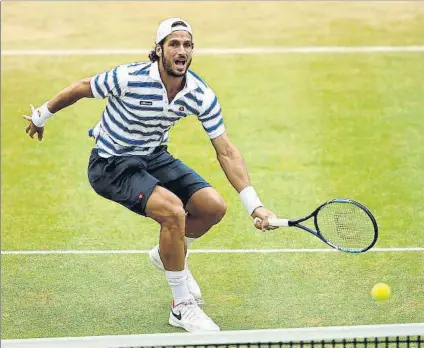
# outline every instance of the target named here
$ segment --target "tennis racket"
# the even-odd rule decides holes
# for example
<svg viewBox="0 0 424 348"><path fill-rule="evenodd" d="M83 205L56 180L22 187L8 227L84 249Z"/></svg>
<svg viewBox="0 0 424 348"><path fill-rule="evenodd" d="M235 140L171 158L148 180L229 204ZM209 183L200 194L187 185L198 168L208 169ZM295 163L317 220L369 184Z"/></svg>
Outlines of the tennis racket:
<svg viewBox="0 0 424 348"><path fill-rule="evenodd" d="M352 253L362 253L372 248L378 239L378 228L376 220L370 211L363 205L353 200L342 198L338 198L326 202L313 211L311 214L303 218L295 220L272 218L269 219L269 225L277 227L296 227L304 230L314 235L330 246L340 251ZM315 230L307 226L300 224L312 218ZM255 218L255 222L261 219Z"/></svg>

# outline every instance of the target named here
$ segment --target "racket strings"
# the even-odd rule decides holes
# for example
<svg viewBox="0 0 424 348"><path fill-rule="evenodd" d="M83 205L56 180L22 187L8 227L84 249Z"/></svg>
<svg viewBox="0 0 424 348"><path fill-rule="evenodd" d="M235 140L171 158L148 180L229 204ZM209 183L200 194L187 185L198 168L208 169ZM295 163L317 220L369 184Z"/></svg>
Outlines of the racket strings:
<svg viewBox="0 0 424 348"><path fill-rule="evenodd" d="M373 224L370 218L366 212L355 204L347 203L334 202L324 206L318 213L317 218L317 225L322 236L328 241L340 247L347 249L352 249L361 250L366 248L373 242L375 233Z"/></svg>

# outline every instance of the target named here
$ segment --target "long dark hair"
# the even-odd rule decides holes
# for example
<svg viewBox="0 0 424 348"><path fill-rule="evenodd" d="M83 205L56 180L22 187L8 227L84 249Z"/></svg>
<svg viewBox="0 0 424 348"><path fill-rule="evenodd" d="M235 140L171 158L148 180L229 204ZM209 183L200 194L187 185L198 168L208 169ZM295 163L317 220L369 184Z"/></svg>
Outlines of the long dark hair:
<svg viewBox="0 0 424 348"><path fill-rule="evenodd" d="M155 48L151 50L149 54L148 53L148 57L152 63L153 63L159 60L159 57L156 52L156 45ZM157 44L158 45L162 48L163 51L163 46L165 39L162 40L162 41Z"/></svg>
<svg viewBox="0 0 424 348"><path fill-rule="evenodd" d="M157 54L155 49L152 49L148 55L148 57L152 63L153 63L159 60L159 56Z"/></svg>

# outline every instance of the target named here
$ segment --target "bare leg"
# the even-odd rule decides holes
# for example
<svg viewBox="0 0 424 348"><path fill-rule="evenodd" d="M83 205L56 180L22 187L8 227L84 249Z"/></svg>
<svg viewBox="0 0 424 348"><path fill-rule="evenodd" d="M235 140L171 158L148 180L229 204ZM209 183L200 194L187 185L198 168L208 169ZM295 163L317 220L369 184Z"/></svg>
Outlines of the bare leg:
<svg viewBox="0 0 424 348"><path fill-rule="evenodd" d="M146 214L161 224L159 248L152 249L151 259L154 264L159 265L159 269L165 269L165 275L172 290L174 298L178 301L186 299L189 293L196 299L201 299L201 292L197 283L194 279L190 271L185 266L185 256L187 253L187 247L184 236L187 231L189 237L196 238L202 235L221 220L225 213L226 207L224 202L215 190L211 188L206 188L198 191L192 196L187 205L188 214L186 215L182 203L179 198L169 191L159 186L157 186L150 197L146 207Z"/></svg>
<svg viewBox="0 0 424 348"><path fill-rule="evenodd" d="M226 204L214 188L208 187L200 190L194 193L186 205L187 214L185 224L185 237L198 238L204 234L214 225L220 222L226 212Z"/></svg>
<svg viewBox="0 0 424 348"><path fill-rule="evenodd" d="M185 212L182 203L179 198L169 191L157 185L147 203L146 210L146 215L157 221L161 225L159 245L160 251L160 255L166 270L173 271L179 271L184 269L185 245L184 235L185 227Z"/></svg>
<svg viewBox="0 0 424 348"><path fill-rule="evenodd" d="M169 191L157 185L147 203L146 210L146 215L152 218L161 225L159 246L160 250L160 256L165 269L165 276L171 288L173 299L172 306L168 322L173 326L180 327L192 332L199 331L219 331L219 327L209 318L197 304L189 291L187 283L187 271L185 268L185 236L184 238L186 216L183 204L179 198Z"/></svg>

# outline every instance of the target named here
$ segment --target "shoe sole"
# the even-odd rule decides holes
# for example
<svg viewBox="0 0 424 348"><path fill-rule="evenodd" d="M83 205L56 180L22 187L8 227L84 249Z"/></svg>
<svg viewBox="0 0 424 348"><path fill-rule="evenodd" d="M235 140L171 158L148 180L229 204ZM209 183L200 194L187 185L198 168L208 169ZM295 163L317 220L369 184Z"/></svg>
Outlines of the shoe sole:
<svg viewBox="0 0 424 348"><path fill-rule="evenodd" d="M174 321L172 317L170 316L169 320L169 324L172 326L179 328L182 328L189 332L194 332L192 331L191 331L186 328L181 324L177 323L179 322Z"/></svg>
<svg viewBox="0 0 424 348"><path fill-rule="evenodd" d="M173 315L170 315L169 322L170 325L179 328L181 328L191 333L200 332L218 332L221 330L203 330L195 328L192 327L188 328L174 320L172 316Z"/></svg>

